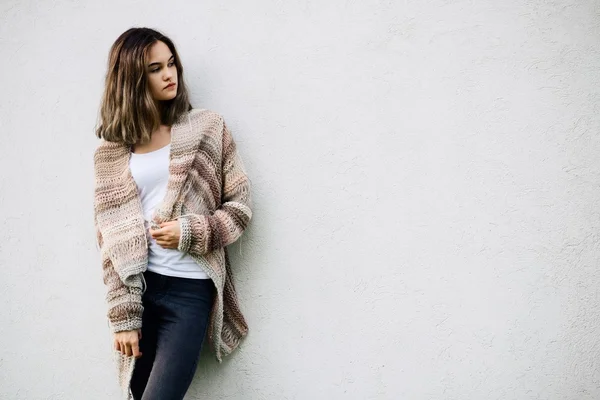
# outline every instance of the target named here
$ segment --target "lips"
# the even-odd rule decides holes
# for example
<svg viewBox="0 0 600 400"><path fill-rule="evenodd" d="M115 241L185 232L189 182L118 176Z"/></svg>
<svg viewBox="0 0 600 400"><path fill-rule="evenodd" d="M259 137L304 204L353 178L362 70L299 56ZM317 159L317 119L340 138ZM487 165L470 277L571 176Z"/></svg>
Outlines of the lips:
<svg viewBox="0 0 600 400"><path fill-rule="evenodd" d="M168 85L164 88L166 89L172 87L176 85L175 83L172 83Z"/></svg>

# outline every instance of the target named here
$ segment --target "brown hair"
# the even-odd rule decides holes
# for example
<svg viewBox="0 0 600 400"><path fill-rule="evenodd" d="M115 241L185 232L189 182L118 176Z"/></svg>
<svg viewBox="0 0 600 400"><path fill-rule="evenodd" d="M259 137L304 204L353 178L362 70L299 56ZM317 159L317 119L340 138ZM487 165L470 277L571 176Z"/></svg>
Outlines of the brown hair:
<svg viewBox="0 0 600 400"><path fill-rule="evenodd" d="M150 139L151 133L159 128L159 124L171 125L184 113L192 109L183 77L183 68L173 42L167 37L158 31L148 28L130 28L119 36L110 49L104 91L100 108L100 123L96 130L96 136L111 142L116 142L132 145L138 143L147 143ZM178 76L177 93L173 99L166 101L162 101L159 106L153 98L147 83L146 58L150 48L157 40L165 43L173 54Z"/></svg>

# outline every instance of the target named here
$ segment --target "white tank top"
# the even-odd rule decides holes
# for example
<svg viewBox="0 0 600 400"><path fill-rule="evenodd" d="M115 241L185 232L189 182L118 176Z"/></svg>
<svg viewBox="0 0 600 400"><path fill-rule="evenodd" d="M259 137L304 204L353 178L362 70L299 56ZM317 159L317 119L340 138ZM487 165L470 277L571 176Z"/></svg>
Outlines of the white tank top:
<svg viewBox="0 0 600 400"><path fill-rule="evenodd" d="M161 204L166 194L169 172L170 143L162 148L148 153L138 154L132 152L129 163L131 172L137 186L142 206L146 229L149 238L148 259L148 270L164 275L197 279L205 279L209 278L197 263L187 254L175 249L166 249L157 244L148 231L154 209Z"/></svg>

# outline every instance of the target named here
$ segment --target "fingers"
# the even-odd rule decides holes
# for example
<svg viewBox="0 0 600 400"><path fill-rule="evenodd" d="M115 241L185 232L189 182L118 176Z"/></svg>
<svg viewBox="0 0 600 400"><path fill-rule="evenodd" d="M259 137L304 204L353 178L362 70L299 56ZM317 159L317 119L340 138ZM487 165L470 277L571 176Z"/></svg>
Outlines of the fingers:
<svg viewBox="0 0 600 400"><path fill-rule="evenodd" d="M126 341L120 342L117 340L115 340L114 345L115 350L121 353L126 356L133 356L136 358L142 357L142 352L140 351L139 342L141 338L141 330L139 330L137 336L138 334L138 340L133 340L129 342Z"/></svg>
<svg viewBox="0 0 600 400"><path fill-rule="evenodd" d="M159 229L155 229L149 228L150 229L150 233L154 238L170 234L173 234L172 230L175 225L179 226L179 221L177 220L172 220L174 221L169 221L161 223Z"/></svg>
<svg viewBox="0 0 600 400"><path fill-rule="evenodd" d="M164 248L177 248L178 244L179 241L171 236L170 234L166 234L160 237L156 238L155 239L156 243L159 245Z"/></svg>
<svg viewBox="0 0 600 400"><path fill-rule="evenodd" d="M179 220L175 220L173 221L168 221L160 224L161 228L159 229L154 229L150 228L149 230L151 237L155 240L157 244L164 248L171 249L177 249L179 244L180 231L178 230Z"/></svg>
<svg viewBox="0 0 600 400"><path fill-rule="evenodd" d="M140 351L139 347L139 343L136 343L131 346L132 354L135 358L137 358L141 357L142 353Z"/></svg>
<svg viewBox="0 0 600 400"><path fill-rule="evenodd" d="M161 229L149 229L151 236L155 239L160 237L164 235L166 231L167 230Z"/></svg>
<svg viewBox="0 0 600 400"><path fill-rule="evenodd" d="M157 242L156 243L163 247L167 247L172 248L175 241L176 241L173 236L170 232L167 232L161 235L152 235L153 239Z"/></svg>
<svg viewBox="0 0 600 400"><path fill-rule="evenodd" d="M170 226L174 223L171 221L168 222L159 224L160 228L155 229L149 228L151 232L151 234L158 236L163 235L169 232L170 230Z"/></svg>
<svg viewBox="0 0 600 400"><path fill-rule="evenodd" d="M164 229L159 229L161 230L156 230L152 232L151 231L151 236L156 240L160 239L164 239L173 238L175 235L170 230Z"/></svg>
<svg viewBox="0 0 600 400"><path fill-rule="evenodd" d="M133 356L136 358L138 358L142 356L142 352L140 350L139 343L140 342L136 341L135 342L127 343L121 343L121 350L120 352L124 355L129 356Z"/></svg>

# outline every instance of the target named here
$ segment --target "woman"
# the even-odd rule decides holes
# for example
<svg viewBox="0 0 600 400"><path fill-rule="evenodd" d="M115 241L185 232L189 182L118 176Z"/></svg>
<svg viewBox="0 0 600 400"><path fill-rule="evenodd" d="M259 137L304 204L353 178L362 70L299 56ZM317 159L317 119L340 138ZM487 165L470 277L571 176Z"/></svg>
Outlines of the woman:
<svg viewBox="0 0 600 400"><path fill-rule="evenodd" d="M94 221L101 254L104 282L107 287L108 322L113 334L120 384L127 400L183 400L195 373L203 339L207 333L215 349L217 359L232 352L247 333L248 327L238 305L226 247L241 237L251 218L250 185L230 131L220 115L210 110L192 108L183 79L183 68L171 39L154 30L145 28L131 28L122 34L111 47L97 134L101 141L94 155L95 179Z"/></svg>

